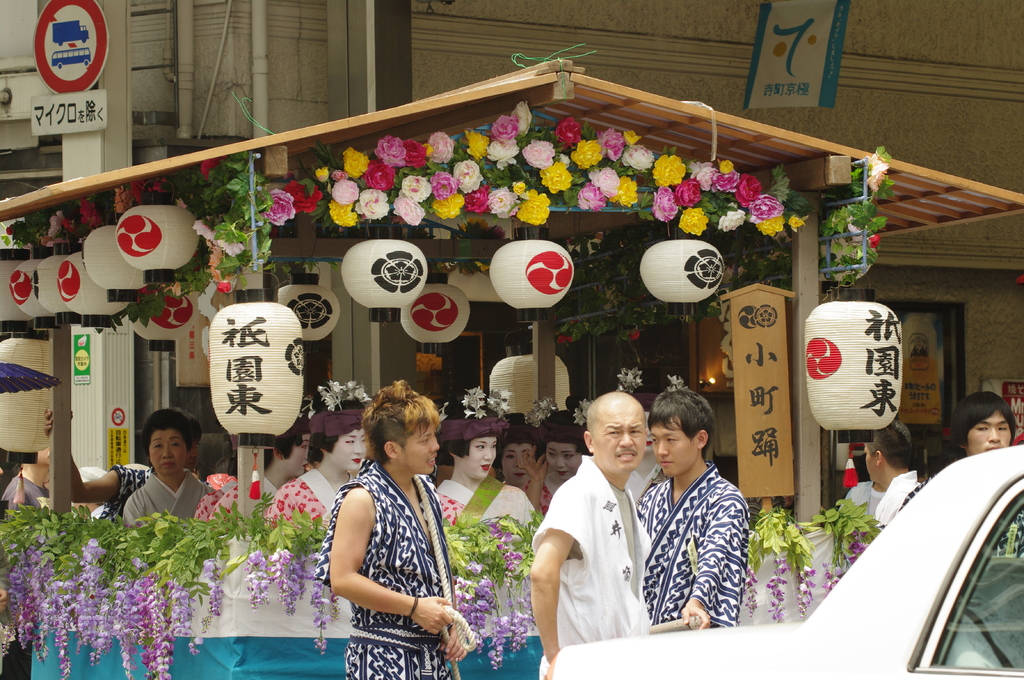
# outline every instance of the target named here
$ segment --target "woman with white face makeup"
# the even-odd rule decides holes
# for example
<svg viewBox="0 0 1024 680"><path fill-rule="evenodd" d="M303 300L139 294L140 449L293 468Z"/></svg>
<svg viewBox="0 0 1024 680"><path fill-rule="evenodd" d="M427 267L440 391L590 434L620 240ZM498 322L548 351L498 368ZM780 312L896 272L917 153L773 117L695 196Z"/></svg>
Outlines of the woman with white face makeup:
<svg viewBox="0 0 1024 680"><path fill-rule="evenodd" d="M583 455L588 454L583 438L585 427L576 424L568 412L560 411L553 414L541 426L541 438L547 465L547 473L544 478L540 499L541 511L546 513L553 496L566 480L573 478L580 466Z"/></svg>
<svg viewBox="0 0 1024 680"><path fill-rule="evenodd" d="M358 475L366 453L365 435L362 424L363 410L361 401L336 399L329 404L343 407L342 410L328 410L317 413L310 419L310 437L307 458L312 469L284 485L275 494L273 502L266 512L265 517L290 519L294 512L303 512L314 518L325 515L332 509L335 497L340 487Z"/></svg>
<svg viewBox="0 0 1024 680"><path fill-rule="evenodd" d="M439 438L442 450L451 456L454 467L452 478L441 483L437 490L445 518L453 524L459 517L464 515L475 521L505 516L509 516L521 523L529 522L533 507L523 490L499 482L493 475L497 453L498 438L508 425L503 419L486 417L480 419L446 420L441 423Z"/></svg>

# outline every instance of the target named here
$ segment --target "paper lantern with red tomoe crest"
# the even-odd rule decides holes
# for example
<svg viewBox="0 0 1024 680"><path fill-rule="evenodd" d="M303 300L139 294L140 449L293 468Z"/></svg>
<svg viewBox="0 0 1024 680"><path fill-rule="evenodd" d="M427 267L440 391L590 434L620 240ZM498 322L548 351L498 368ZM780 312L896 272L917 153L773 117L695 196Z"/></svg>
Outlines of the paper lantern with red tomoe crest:
<svg viewBox="0 0 1024 680"><path fill-rule="evenodd" d="M211 395L215 411L221 425L230 433L239 435L239 446L274 446L273 438L282 434L290 428L299 414L302 397L304 354L301 324L290 308L271 302L245 302L224 307L214 318L209 331Z"/></svg>
<svg viewBox="0 0 1024 680"><path fill-rule="evenodd" d="M30 255L27 249L1 249L0 254L0 282L6 283L5 289L0 292L0 332L7 333L23 333L29 330L32 317L15 301L10 284L11 277L18 268L27 261Z"/></svg>
<svg viewBox="0 0 1024 680"><path fill-rule="evenodd" d="M42 306L35 293L35 276L37 267L44 260L36 259L31 259L22 263L11 273L8 283L11 296L15 302L25 313L34 318L53 318L53 314Z"/></svg>
<svg viewBox="0 0 1024 680"><path fill-rule="evenodd" d="M718 250L706 242L688 239L673 239L660 242L647 249L641 261L640 276L646 287L655 298L669 303L669 313L678 316L691 316L697 312L696 303L716 294L724 272L724 262Z"/></svg>
<svg viewBox="0 0 1024 680"><path fill-rule="evenodd" d="M174 351L176 341L185 337L198 313L198 303L196 295L179 297L171 295L164 295L165 307L160 315L150 318L148 324L144 326L141 321L132 322L132 330L141 337L147 340L150 351Z"/></svg>
<svg viewBox="0 0 1024 680"><path fill-rule="evenodd" d="M331 333L338 321L340 309L340 303L336 295L329 288L319 285L319 275L314 273L295 273L290 276L290 283L279 289L277 299L278 303L290 308L296 315L302 327L302 334L305 342L312 343L322 339Z"/></svg>
<svg viewBox="0 0 1024 680"><path fill-rule="evenodd" d="M805 323L806 382L812 414L822 428L843 431L842 441L871 441L871 431L883 428L890 424L899 410L902 388L902 331L900 322L893 311L878 303L866 301L838 301L820 305L812 311Z"/></svg>
<svg viewBox="0 0 1024 680"><path fill-rule="evenodd" d="M108 302L107 290L92 279L83 262L83 254L79 252L68 256L58 269L58 286L61 297L71 310L81 316L80 324L84 327L107 328L112 327L111 316L126 308L127 302Z"/></svg>
<svg viewBox="0 0 1024 680"><path fill-rule="evenodd" d="M346 290L357 303L370 308L370 321L399 321L399 309L411 303L420 295L426 282L426 260L421 250L408 242L392 239L370 239L357 244L345 254L341 267L341 274Z"/></svg>
<svg viewBox="0 0 1024 680"><path fill-rule="evenodd" d="M566 295L572 282L574 270L572 261L567 251L558 244L541 238L514 241L503 246L494 254L489 271L490 278L495 290L504 302L520 311L516 317L522 322L546 318L546 309L552 307Z"/></svg>
<svg viewBox="0 0 1024 680"><path fill-rule="evenodd" d="M50 447L50 439L45 430L44 412L50 408L51 393L49 389L0 394L0 422L4 423L0 430L0 447L12 453L32 454ZM0 362L14 363L52 376L50 342L41 340L12 338L0 343Z"/></svg>
<svg viewBox="0 0 1024 680"><path fill-rule="evenodd" d="M83 242L83 261L91 279L108 292L108 299L112 301L134 302L138 300L138 289L144 285L143 272L129 264L122 255L117 242L117 225L109 225L96 228Z"/></svg>
<svg viewBox="0 0 1024 680"><path fill-rule="evenodd" d="M79 315L73 312L67 304L67 299L75 294L80 286L80 280L75 271L65 270L62 279L61 266L70 255L70 251L65 249L68 244L59 244L62 248L55 248L55 254L43 260L36 269L34 278L35 292L40 303L55 319L57 325L77 324L80 320Z"/></svg>
<svg viewBox="0 0 1024 680"><path fill-rule="evenodd" d="M188 210L174 205L143 205L131 209L124 213L117 225L116 232L117 245L124 260L137 269L144 270L144 283L173 283L173 271L186 264L195 253L198 243L198 234L192 229L195 219Z"/></svg>
<svg viewBox="0 0 1024 680"><path fill-rule="evenodd" d="M402 309L401 323L407 334L420 343L447 343L458 337L464 330L468 322L470 310L470 303L465 293L457 287L446 284L432 284L426 284L418 298Z"/></svg>

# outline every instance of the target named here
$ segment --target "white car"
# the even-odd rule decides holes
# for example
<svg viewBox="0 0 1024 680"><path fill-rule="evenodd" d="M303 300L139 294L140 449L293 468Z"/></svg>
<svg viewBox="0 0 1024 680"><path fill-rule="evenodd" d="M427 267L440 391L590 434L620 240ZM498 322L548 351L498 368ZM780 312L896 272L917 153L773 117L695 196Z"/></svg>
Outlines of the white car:
<svg viewBox="0 0 1024 680"><path fill-rule="evenodd" d="M967 458L942 471L909 502L805 622L671 633L567 647L557 657L555 680L619 678L681 678L881 676L1024 677L1024 558L995 556L1005 551L1020 554L1024 530L1024 447L1013 447Z"/></svg>

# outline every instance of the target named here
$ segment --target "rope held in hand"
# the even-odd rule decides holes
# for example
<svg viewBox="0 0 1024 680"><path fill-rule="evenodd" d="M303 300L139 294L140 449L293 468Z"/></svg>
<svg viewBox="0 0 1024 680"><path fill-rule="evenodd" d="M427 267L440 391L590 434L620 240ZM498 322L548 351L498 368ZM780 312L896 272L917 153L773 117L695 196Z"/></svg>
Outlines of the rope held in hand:
<svg viewBox="0 0 1024 680"><path fill-rule="evenodd" d="M417 474L413 478L419 492L421 509L425 518L442 586L443 597L450 602L454 602L451 589L451 577L445 568L446 562L435 518L429 503L425 503L424 499L428 498L428 493L422 480ZM460 637L463 646L468 653L474 650L479 643L476 635L463 616L452 607L445 606L444 610L453 620L456 632ZM451 661L454 680L461 680L457 662ZM449 638L448 629L442 629L441 634L443 640L447 643Z"/></svg>

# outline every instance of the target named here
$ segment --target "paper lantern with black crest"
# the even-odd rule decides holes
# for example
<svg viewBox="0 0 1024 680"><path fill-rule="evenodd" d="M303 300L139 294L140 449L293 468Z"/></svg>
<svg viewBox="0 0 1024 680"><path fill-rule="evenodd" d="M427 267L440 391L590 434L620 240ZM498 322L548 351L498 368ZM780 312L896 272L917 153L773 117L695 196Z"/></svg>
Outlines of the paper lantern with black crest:
<svg viewBox="0 0 1024 680"><path fill-rule="evenodd" d="M370 239L357 244L345 254L341 267L341 274L346 290L357 303L370 308L370 321L399 321L401 308L411 303L420 295L426 282L427 263L422 251L414 245L407 242L393 239Z"/></svg>
<svg viewBox="0 0 1024 680"><path fill-rule="evenodd" d="M691 316L697 312L697 303L717 293L724 271L724 263L720 253L715 247L703 241L688 239L670 239L656 244L647 249L642 258L640 268L640 276L650 293L658 299L669 303L669 313L675 316Z"/></svg>
<svg viewBox="0 0 1024 680"><path fill-rule="evenodd" d="M314 273L296 273L291 275L289 284L279 289L277 299L278 303L292 309L301 324L303 338L307 352L317 351L317 341L327 337L336 326L339 318L340 303L336 295L329 288L319 285L319 275Z"/></svg>

